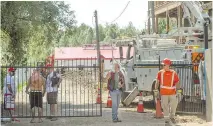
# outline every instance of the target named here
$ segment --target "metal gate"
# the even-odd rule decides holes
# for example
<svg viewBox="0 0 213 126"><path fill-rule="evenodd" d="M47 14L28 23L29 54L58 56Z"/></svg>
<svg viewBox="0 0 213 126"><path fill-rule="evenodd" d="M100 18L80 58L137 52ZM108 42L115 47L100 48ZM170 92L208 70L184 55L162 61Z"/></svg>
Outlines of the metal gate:
<svg viewBox="0 0 213 126"><path fill-rule="evenodd" d="M179 76L181 88L183 89L183 94L181 98L182 99L179 99L180 102L178 103L177 112L183 113L200 114L204 114L205 112L205 101L201 95L204 91L205 90L201 90L200 86L203 86L200 82L198 75L198 65L200 64L192 64L188 62L177 61L173 61L171 68L175 70ZM145 62L146 63L141 63L140 66L141 68L152 69L157 73L158 70L162 69L161 62L159 61L154 64L149 63Z"/></svg>
<svg viewBox="0 0 213 126"><path fill-rule="evenodd" d="M97 58L85 58L87 59L69 60L61 60L55 61L54 66L54 70L58 72L62 76L62 81L58 87L57 108L57 112L56 116L61 117L85 117L102 116L102 104L96 102L98 96L101 100L101 90L97 89L101 89L100 72L100 67L98 64ZM15 75L14 77L16 85L15 108L14 113L12 110L12 115L17 118L31 118L31 112L29 95L25 93L27 81L35 68L41 68L43 72L47 69L45 66L37 66L37 63L32 64L14 66L16 69ZM50 106L47 102L47 94L46 92L42 102L43 112L43 116L41 117L46 117L50 116ZM9 117L2 105L2 118ZM1 102L3 106L4 101L4 97L2 92ZM1 68L6 70L11 66L1 66ZM38 117L37 115L36 113L36 117Z"/></svg>
<svg viewBox="0 0 213 126"><path fill-rule="evenodd" d="M179 100L181 100L178 105L177 112L183 113L200 114L204 114L205 112L205 101L202 96L205 89L201 88L201 86L205 85L204 83L200 83L200 79L199 78L197 69L199 64L174 64L173 69L178 73L180 80L181 88L183 88L183 95L181 99Z"/></svg>

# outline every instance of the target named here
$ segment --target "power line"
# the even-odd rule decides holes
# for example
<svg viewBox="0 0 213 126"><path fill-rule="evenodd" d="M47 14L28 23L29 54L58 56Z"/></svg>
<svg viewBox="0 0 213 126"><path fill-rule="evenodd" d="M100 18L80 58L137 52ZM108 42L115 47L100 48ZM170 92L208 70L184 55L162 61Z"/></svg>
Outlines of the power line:
<svg viewBox="0 0 213 126"><path fill-rule="evenodd" d="M118 17L114 19L111 23L111 24L117 20L119 17L120 19L120 16L124 13L128 6L130 2L129 0L127 4L125 7Z"/></svg>

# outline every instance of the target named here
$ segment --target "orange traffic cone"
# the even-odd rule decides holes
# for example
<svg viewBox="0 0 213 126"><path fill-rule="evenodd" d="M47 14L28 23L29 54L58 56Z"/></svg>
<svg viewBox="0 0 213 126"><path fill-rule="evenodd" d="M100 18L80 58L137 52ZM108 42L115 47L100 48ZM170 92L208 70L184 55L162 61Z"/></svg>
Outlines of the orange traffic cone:
<svg viewBox="0 0 213 126"><path fill-rule="evenodd" d="M101 98L100 93L100 89L98 87L98 95L96 99L96 104L101 104Z"/></svg>
<svg viewBox="0 0 213 126"><path fill-rule="evenodd" d="M163 114L161 108L160 99L157 99L156 108L156 113L155 118L163 118Z"/></svg>
<svg viewBox="0 0 213 126"><path fill-rule="evenodd" d="M139 102L137 108L137 112L142 113L144 113L144 109L143 102L142 92L141 91L139 98Z"/></svg>
<svg viewBox="0 0 213 126"><path fill-rule="evenodd" d="M107 108L111 108L112 106L112 102L111 97L109 92L108 94L107 107Z"/></svg>

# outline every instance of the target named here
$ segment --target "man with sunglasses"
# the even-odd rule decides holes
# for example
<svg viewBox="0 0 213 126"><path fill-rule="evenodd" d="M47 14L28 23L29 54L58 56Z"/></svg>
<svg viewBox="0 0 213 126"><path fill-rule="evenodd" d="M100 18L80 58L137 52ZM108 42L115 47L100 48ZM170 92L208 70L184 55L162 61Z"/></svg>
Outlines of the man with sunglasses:
<svg viewBox="0 0 213 126"><path fill-rule="evenodd" d="M163 109L165 121L165 123L169 124L171 119L172 123L175 123L175 116L178 100L176 94L176 90L179 89L180 89L179 80L178 74L174 71L175 70L170 69L170 67L172 63L170 59L166 58L162 61L163 69L159 71L156 78L157 82L155 86L155 91L158 91L159 85L160 87L161 104Z"/></svg>

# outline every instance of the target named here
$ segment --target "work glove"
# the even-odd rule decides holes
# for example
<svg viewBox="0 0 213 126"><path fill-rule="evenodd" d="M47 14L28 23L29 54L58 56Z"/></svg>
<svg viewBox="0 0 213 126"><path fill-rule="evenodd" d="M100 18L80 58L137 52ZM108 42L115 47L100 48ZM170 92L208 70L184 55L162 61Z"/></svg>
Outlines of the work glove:
<svg viewBox="0 0 213 126"><path fill-rule="evenodd" d="M178 103L182 100L183 96L183 89L179 88L181 89L179 89L176 91L176 95Z"/></svg>
<svg viewBox="0 0 213 126"><path fill-rule="evenodd" d="M160 98L159 92L156 88L154 91L153 89L154 97L156 98Z"/></svg>

